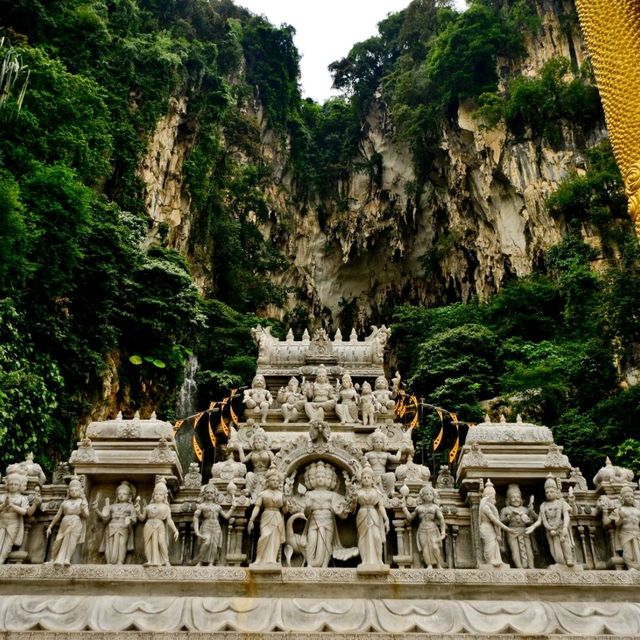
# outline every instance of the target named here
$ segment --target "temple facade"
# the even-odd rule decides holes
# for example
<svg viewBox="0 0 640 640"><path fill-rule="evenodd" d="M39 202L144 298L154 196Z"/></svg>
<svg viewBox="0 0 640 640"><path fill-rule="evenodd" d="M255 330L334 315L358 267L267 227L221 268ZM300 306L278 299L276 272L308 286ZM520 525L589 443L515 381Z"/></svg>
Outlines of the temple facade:
<svg viewBox="0 0 640 640"><path fill-rule="evenodd" d="M232 430L222 458L209 469L180 464L172 425L151 416L91 423L68 462L59 466L50 482L32 458L8 466L0 496L0 638L263 638L444 637L455 638L557 636L565 638L640 637L640 493L632 472L606 462L590 484L555 443L549 428L524 422L486 421L470 429L455 469L431 469L415 462L411 431L395 415L403 385L399 374L387 379L383 365L389 329L375 326L365 340L320 332L278 340L263 326L252 331L258 348L257 374L243 395L244 419Z"/></svg>

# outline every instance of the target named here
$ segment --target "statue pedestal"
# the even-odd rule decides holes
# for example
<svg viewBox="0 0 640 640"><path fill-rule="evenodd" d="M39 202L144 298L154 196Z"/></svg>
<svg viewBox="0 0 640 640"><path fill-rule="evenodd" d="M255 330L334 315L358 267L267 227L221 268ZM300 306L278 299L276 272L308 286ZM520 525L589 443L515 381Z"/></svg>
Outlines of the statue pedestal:
<svg viewBox="0 0 640 640"><path fill-rule="evenodd" d="M248 568L251 573L260 574L282 574L282 565L274 563L251 563Z"/></svg>
<svg viewBox="0 0 640 640"><path fill-rule="evenodd" d="M383 564L369 564L361 563L356 567L357 575L387 575L390 571L390 566Z"/></svg>

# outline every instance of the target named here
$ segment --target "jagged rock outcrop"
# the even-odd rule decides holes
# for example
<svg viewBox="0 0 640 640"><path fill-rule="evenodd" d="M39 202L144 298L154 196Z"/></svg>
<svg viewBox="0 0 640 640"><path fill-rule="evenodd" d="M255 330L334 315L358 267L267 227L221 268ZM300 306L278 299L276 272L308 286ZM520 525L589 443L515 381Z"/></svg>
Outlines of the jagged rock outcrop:
<svg viewBox="0 0 640 640"><path fill-rule="evenodd" d="M537 139L518 141L502 127L487 131L473 115L473 105L462 104L455 126L446 126L428 178L418 197L411 151L395 141L392 123L382 95L377 96L363 124L359 149L354 156L354 166L366 164L371 171L354 170L339 186L340 203L314 200L302 207L288 168L286 143L269 129L259 104L247 104L246 115L254 119L260 139L257 143L263 161L271 168L273 182L266 192L272 210L269 223L260 223L263 234L277 244L291 266L276 279L291 290L289 306L300 305L339 323L342 311L347 307L358 325L368 323L385 304L405 301L431 303L485 297L498 290L509 277L527 275L540 260L545 249L561 240L564 231L562 221L551 218L545 209L545 199L571 171L582 171L585 149L606 137L604 123L585 140L577 138L571 127L565 127L561 148L549 148ZM170 244L183 252L187 246L189 234L189 198L178 175L187 147L176 143L180 129L174 115L158 124L142 174L147 186L146 202L150 219L171 225ZM552 57L563 56L580 66L586 55L572 0L541 0L537 6L541 27L526 39L527 55L516 64L503 61L498 65L502 81L520 74L534 76ZM196 261L195 273L207 272ZM176 156L167 161L169 150L176 149Z"/></svg>

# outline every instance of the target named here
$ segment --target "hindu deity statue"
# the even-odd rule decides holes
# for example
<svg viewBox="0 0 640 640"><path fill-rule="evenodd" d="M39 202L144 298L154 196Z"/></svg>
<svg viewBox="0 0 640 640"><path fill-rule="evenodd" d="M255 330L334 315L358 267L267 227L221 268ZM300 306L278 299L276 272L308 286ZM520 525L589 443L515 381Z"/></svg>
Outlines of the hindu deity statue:
<svg viewBox="0 0 640 640"><path fill-rule="evenodd" d="M251 388L244 391L243 398L243 402L246 406L248 411L253 414L260 416L263 423L266 423L269 409L273 403L273 398L266 386L264 375L258 374L253 379Z"/></svg>
<svg viewBox="0 0 640 640"><path fill-rule="evenodd" d="M246 487L251 496L255 498L264 488L266 481L266 473L274 459L274 454L270 449L268 436L262 428L257 427L250 439L251 451L246 455L243 448L239 442L235 443L241 463L251 462L252 470L246 474Z"/></svg>
<svg viewBox="0 0 640 640"><path fill-rule="evenodd" d="M402 508L407 522L411 523L416 516L420 519L416 536L417 548L422 554L423 562L427 568L443 568L442 542L446 535L446 526L442 510L439 505L437 491L430 485L426 485L419 492L417 505L412 514L409 511L403 498Z"/></svg>
<svg viewBox="0 0 640 640"><path fill-rule="evenodd" d="M6 490L4 501L0 502L0 564L4 563L7 559L14 546L18 547L22 544L24 536L24 517L33 515L41 501L39 492L31 505L29 499L24 493L27 483L27 475L11 472L4 478Z"/></svg>
<svg viewBox="0 0 640 640"><path fill-rule="evenodd" d="M384 566L383 557L383 548L389 528L389 520L384 505L384 497L380 490L375 486L376 480L373 469L367 464L361 472L360 487L355 494L358 507L356 518L358 548L361 560L359 568L378 567Z"/></svg>
<svg viewBox="0 0 640 640"><path fill-rule="evenodd" d="M359 422L358 418L360 401L360 397L352 381L351 377L348 373L344 373L338 391L339 400L335 407L336 413L342 424Z"/></svg>
<svg viewBox="0 0 640 640"><path fill-rule="evenodd" d="M534 556L530 536L526 534L526 528L535 520L536 515L533 509L533 495L528 507L524 506L520 489L517 484L510 484L507 489L506 498L507 505L500 511L500 520L511 529L512 533L507 533L506 537L513 563L516 568L534 568Z"/></svg>
<svg viewBox="0 0 640 640"><path fill-rule="evenodd" d="M103 521L107 523L99 550L105 557L107 564L125 564L127 552L133 551L134 547L133 525L136 523L137 519L133 502L133 487L127 482L123 482L116 488L116 500L112 505L107 497L103 508L99 509L97 499L93 504L94 510Z"/></svg>
<svg viewBox="0 0 640 640"><path fill-rule="evenodd" d="M305 397L300 389L300 385L296 377L291 377L286 387L281 387L277 395L277 399L281 406L280 408L283 418L284 425L291 421L295 422L304 410L305 401Z"/></svg>
<svg viewBox="0 0 640 640"><path fill-rule="evenodd" d="M306 394L307 400L305 404L305 412L310 420L324 420L325 412L334 409L336 405L336 395L335 390L329 381L327 371L323 364L318 367L314 383L307 383L304 388Z"/></svg>
<svg viewBox="0 0 640 640"><path fill-rule="evenodd" d="M231 516L235 507L235 495L232 499L232 504L225 513L219 503L219 494L214 484L205 484L201 490L201 499L193 517L193 533L200 541L199 547L196 559L198 567L204 564L214 566L222 546L222 530L219 519L221 515L227 521Z"/></svg>
<svg viewBox="0 0 640 640"><path fill-rule="evenodd" d="M505 568L509 566L503 563L500 550L500 530L503 530L509 534L515 534L512 530L501 522L496 506L496 494L495 489L490 480L487 480L479 507L479 527L480 537L482 545L483 557L485 563L495 568Z"/></svg>

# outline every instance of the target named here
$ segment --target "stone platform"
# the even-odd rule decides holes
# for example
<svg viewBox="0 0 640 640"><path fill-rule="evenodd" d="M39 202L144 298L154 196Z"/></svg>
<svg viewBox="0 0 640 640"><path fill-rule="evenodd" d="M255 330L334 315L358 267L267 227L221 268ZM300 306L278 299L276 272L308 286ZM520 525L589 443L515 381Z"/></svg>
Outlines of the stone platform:
<svg viewBox="0 0 640 640"><path fill-rule="evenodd" d="M501 638L553 637L570 638L640 638L640 572L590 571L510 570L506 571L462 570L393 569L385 576L359 576L355 569L284 568L280 574L257 575L242 567L162 567L79 565L65 568L48 565L0 566L0 639L19 638L63 639L82 638L266 638L319 638L392 637Z"/></svg>

